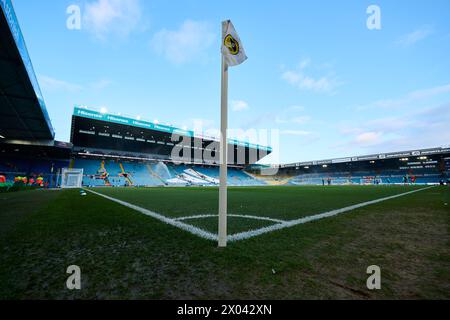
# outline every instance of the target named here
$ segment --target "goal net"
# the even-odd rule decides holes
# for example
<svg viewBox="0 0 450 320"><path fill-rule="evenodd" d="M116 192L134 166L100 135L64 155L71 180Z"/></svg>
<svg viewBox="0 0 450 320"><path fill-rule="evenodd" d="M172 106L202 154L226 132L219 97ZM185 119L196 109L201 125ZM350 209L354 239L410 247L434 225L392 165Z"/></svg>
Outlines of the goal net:
<svg viewBox="0 0 450 320"><path fill-rule="evenodd" d="M61 174L61 188L65 189L70 188L81 188L82 186L83 173L83 169L73 169L63 168Z"/></svg>
<svg viewBox="0 0 450 320"><path fill-rule="evenodd" d="M332 184L335 185L351 185L352 183L351 179L345 178L334 178L336 179L332 179Z"/></svg>
<svg viewBox="0 0 450 320"><path fill-rule="evenodd" d="M377 177L365 177L361 179L360 180L360 184L363 185L367 185L382 184L383 182L381 178Z"/></svg>

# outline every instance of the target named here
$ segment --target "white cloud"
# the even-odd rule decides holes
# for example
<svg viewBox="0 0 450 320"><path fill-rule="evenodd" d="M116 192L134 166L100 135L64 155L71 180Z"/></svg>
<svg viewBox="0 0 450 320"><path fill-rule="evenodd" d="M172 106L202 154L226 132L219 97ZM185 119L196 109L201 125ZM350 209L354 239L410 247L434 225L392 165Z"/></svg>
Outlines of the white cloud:
<svg viewBox="0 0 450 320"><path fill-rule="evenodd" d="M303 106L293 105L295 106L291 106L287 109L290 111L305 111L306 108Z"/></svg>
<svg viewBox="0 0 450 320"><path fill-rule="evenodd" d="M402 97L398 98L388 99L384 99L376 101L367 105L357 107L358 110L363 110L373 108L393 108L410 107L412 103L417 103L418 101L444 94L450 93L450 84L414 91L409 93Z"/></svg>
<svg viewBox="0 0 450 320"><path fill-rule="evenodd" d="M282 78L290 84L297 87L302 90L305 90L319 92L330 92L334 91L337 86L336 80L324 76L319 78L314 78L306 75L301 72L297 71L287 71L283 73Z"/></svg>
<svg viewBox="0 0 450 320"><path fill-rule="evenodd" d="M231 103L233 111L238 112L246 110L250 109L249 108L249 104L246 102L242 100L233 100Z"/></svg>
<svg viewBox="0 0 450 320"><path fill-rule="evenodd" d="M289 123L289 120L287 120L279 116L278 115L275 119L275 122L278 124L285 124Z"/></svg>
<svg viewBox="0 0 450 320"><path fill-rule="evenodd" d="M296 117L292 118L292 122L296 124L304 124L308 123L311 119L311 117L307 116L299 116L301 117Z"/></svg>
<svg viewBox="0 0 450 320"><path fill-rule="evenodd" d="M355 126L354 122L349 122L342 124L338 126L339 133L346 135L361 135L369 131L377 132L381 132L388 133L393 132L407 128L414 124L407 114L406 116L396 117L387 117L370 120L365 121L363 127Z"/></svg>
<svg viewBox="0 0 450 320"><path fill-rule="evenodd" d="M92 89L97 90L102 90L106 88L112 84L112 81L107 79L103 79L90 83L89 87Z"/></svg>
<svg viewBox="0 0 450 320"><path fill-rule="evenodd" d="M407 117L386 117L384 118L377 119L369 121L368 120L366 127L375 128L382 131L386 132L390 132L407 128L413 124L413 122Z"/></svg>
<svg viewBox="0 0 450 320"><path fill-rule="evenodd" d="M205 52L214 42L216 36L208 23L190 20L186 20L180 27L178 30L170 30L164 29L155 34L152 40L151 45L156 52L161 55L174 64L182 64L194 60L204 60L205 56Z"/></svg>
<svg viewBox="0 0 450 320"><path fill-rule="evenodd" d="M446 85L440 86L432 88L421 90L415 91L411 93L410 93L409 97L412 99L423 99L450 92L450 83Z"/></svg>
<svg viewBox="0 0 450 320"><path fill-rule="evenodd" d="M77 92L83 90L83 86L65 81L56 79L48 76L42 75L40 76L39 77L39 83L42 88L43 89L49 91L56 91Z"/></svg>
<svg viewBox="0 0 450 320"><path fill-rule="evenodd" d="M309 58L305 58L307 59L304 59L300 62L299 67L300 69L304 69L309 66L311 65L311 59Z"/></svg>
<svg viewBox="0 0 450 320"><path fill-rule="evenodd" d="M303 125L311 121L312 118L308 116L289 117L289 118L277 116L274 121L278 124L290 124Z"/></svg>
<svg viewBox="0 0 450 320"><path fill-rule="evenodd" d="M434 29L432 27L428 26L423 26L420 28L412 32L402 36L397 42L399 44L405 46L410 46L420 41L425 39L434 33Z"/></svg>
<svg viewBox="0 0 450 320"><path fill-rule="evenodd" d="M280 134L285 135L305 136L309 136L312 135L312 132L300 130L282 130L281 129Z"/></svg>
<svg viewBox="0 0 450 320"><path fill-rule="evenodd" d="M355 140L353 141L359 145L366 146L375 144L380 142L380 140L383 134L381 133L383 132L365 132L356 136Z"/></svg>
<svg viewBox="0 0 450 320"><path fill-rule="evenodd" d="M84 90L92 90L97 91L102 90L108 87L112 83L110 80L104 79L97 81L92 82L85 86L78 84L58 79L44 75L39 75L39 83L42 89L49 91L62 91L72 93L76 93L80 92Z"/></svg>
<svg viewBox="0 0 450 320"><path fill-rule="evenodd" d="M340 128L340 132L345 136L341 139L345 141L335 146L348 150L354 150L355 146L362 147L368 152L375 153L420 148L434 147L446 145L450 139L450 132L448 129L448 123L450 123L450 102L436 107L428 108L413 112L406 111L404 115L398 115L394 117L388 117L367 121L362 127L356 127L350 123Z"/></svg>
<svg viewBox="0 0 450 320"><path fill-rule="evenodd" d="M294 106L296 105L284 108L272 108L278 110L278 113L272 112L268 112L260 114L258 112L255 108L255 110L250 117L244 119L241 117L242 122L240 126L247 129L252 128L259 127L263 125L266 127L271 126L281 127L284 129L297 129L302 128L301 126L306 124L313 120L313 118L303 113L306 109L305 107L301 106Z"/></svg>
<svg viewBox="0 0 450 320"><path fill-rule="evenodd" d="M311 91L319 93L327 93L332 94L336 92L336 90L341 84L332 73L328 73L327 75L313 76L307 74L306 71L311 65L311 59L304 59L299 63L297 68L289 70L284 71L281 76L283 80L284 80L291 85L301 90Z"/></svg>
<svg viewBox="0 0 450 320"><path fill-rule="evenodd" d="M256 114L252 114L252 116L245 119L244 120L240 126L241 127L245 129L257 128L263 125L267 126L268 124L272 124L276 116L272 113L268 112L266 113L260 114L254 113Z"/></svg>
<svg viewBox="0 0 450 320"><path fill-rule="evenodd" d="M303 125L311 121L313 119L309 116L303 115L298 115L298 113L304 113L302 112L306 110L306 108L302 106L291 106L281 111L274 119L275 119L275 123L280 124L290 124Z"/></svg>
<svg viewBox="0 0 450 320"><path fill-rule="evenodd" d="M139 26L142 15L140 0L95 0L97 1L87 3L85 8L84 19L84 25L88 31L94 34L98 38L103 40L110 34L115 34L123 37L127 36Z"/></svg>

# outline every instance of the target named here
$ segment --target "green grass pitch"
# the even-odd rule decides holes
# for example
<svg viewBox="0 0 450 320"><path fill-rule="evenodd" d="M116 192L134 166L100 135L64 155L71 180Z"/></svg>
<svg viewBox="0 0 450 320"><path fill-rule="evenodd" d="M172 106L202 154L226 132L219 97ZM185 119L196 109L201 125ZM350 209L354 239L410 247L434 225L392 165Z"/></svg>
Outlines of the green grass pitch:
<svg viewBox="0 0 450 320"><path fill-rule="evenodd" d="M34 191L0 195L0 299L97 299L318 299L450 298L450 190L446 187L436 187L361 208L337 216L271 232L250 239L234 242L226 249L218 249L213 241L204 239L91 193L83 198L78 190L54 191ZM415 190L422 187L391 186L279 187L229 188L229 213L235 215L245 215L288 221ZM171 188L123 189L109 188L96 191L174 219L217 214L218 190L214 188ZM229 233L233 234L275 225L273 221L232 217L229 221ZM65 288L67 276L66 267L77 264L82 269L82 291L70 291ZM382 271L382 290L370 292L366 286L366 268L371 265L379 265ZM182 220L211 233L217 233L217 217Z"/></svg>

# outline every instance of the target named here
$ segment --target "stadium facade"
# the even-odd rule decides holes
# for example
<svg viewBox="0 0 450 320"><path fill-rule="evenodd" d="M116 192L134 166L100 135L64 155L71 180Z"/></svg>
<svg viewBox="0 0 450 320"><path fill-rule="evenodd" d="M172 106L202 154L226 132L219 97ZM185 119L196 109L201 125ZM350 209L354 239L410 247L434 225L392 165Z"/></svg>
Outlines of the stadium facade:
<svg viewBox="0 0 450 320"><path fill-rule="evenodd" d="M1 0L0 5L1 9L0 20L0 107L0 133L3 137L7 137L22 140L43 140L52 141L55 135L45 104L26 46L17 18L10 0Z"/></svg>
<svg viewBox="0 0 450 320"><path fill-rule="evenodd" d="M304 162L282 165L277 167L278 171L277 178L283 180L283 178L288 179L290 184L386 184L395 183L399 184L406 183L429 184L435 184L447 181L450 176L450 148L443 148L418 149L406 151L387 153L323 160ZM268 169L260 166L251 166L249 170L255 174L264 175L264 171L273 171L273 168Z"/></svg>
<svg viewBox="0 0 450 320"><path fill-rule="evenodd" d="M218 165L219 161L220 144L218 139L195 134L193 131L178 128L168 125L143 120L137 117L129 117L97 111L84 107L75 107L72 119L71 140L74 151L79 155L89 155L93 153L108 157L126 157L138 159L169 161L175 161L191 163ZM228 161L231 165L243 167L257 162L272 152L272 148L231 139L228 141L229 157Z"/></svg>
<svg viewBox="0 0 450 320"><path fill-rule="evenodd" d="M5 185L37 183L41 186L56 187L60 185L60 173L64 168L83 169L83 186L156 186L179 185L217 185L219 177L218 161L219 157L219 141L215 138L198 135L194 132L137 118L105 113L80 106L74 107L70 142L55 141L55 135L11 1L1 0L0 32L0 183ZM271 167L260 166L255 164L273 151L270 147L229 139L229 185L312 184L423 183L432 184L447 180L450 176L450 148L440 148L298 163Z"/></svg>

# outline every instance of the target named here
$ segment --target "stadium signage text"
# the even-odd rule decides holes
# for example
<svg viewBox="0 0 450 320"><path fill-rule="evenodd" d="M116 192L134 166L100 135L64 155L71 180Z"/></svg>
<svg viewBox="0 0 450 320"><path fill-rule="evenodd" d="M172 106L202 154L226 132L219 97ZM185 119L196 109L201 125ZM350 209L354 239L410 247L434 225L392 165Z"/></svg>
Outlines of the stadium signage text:
<svg viewBox="0 0 450 320"><path fill-rule="evenodd" d="M113 122L121 123L129 125L127 124L129 124L128 120L119 118L118 117L108 116L107 115L107 120Z"/></svg>
<svg viewBox="0 0 450 320"><path fill-rule="evenodd" d="M127 125L141 128L145 129L158 131L166 133L194 138L195 136L193 131L185 130L178 128L154 123L145 121L140 121L125 117L106 114L99 112L86 109L82 107L75 107L73 115L89 119L104 121L123 125ZM273 148L258 145L247 142L240 141L233 139L228 139L229 143L242 147L257 149L271 152Z"/></svg>
<svg viewBox="0 0 450 320"><path fill-rule="evenodd" d="M98 119L103 119L103 116L100 114L93 113L84 111L85 110L78 110L77 113L77 115L82 116L89 118Z"/></svg>
<svg viewBox="0 0 450 320"><path fill-rule="evenodd" d="M332 163L343 163L350 162L353 160L350 158L346 158L342 159L338 159L332 160Z"/></svg>
<svg viewBox="0 0 450 320"><path fill-rule="evenodd" d="M411 157L431 155L448 153L450 152L450 148L438 148L434 149L429 149L410 151L394 153L386 154L370 155L357 157L336 159L328 160L316 161L304 162L292 164L281 165L280 167L287 168L292 167L311 166L333 164L346 163L364 161L382 160L387 159L391 159Z"/></svg>

